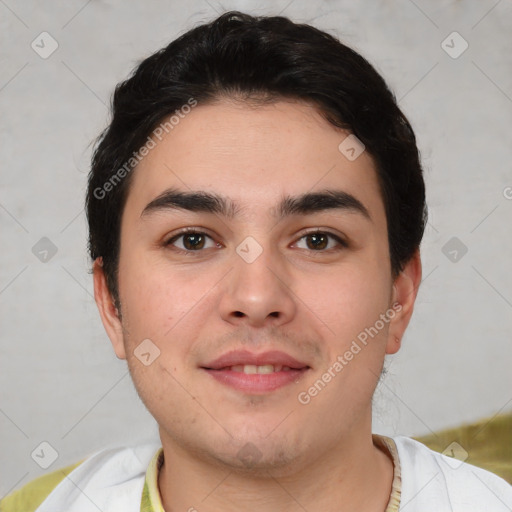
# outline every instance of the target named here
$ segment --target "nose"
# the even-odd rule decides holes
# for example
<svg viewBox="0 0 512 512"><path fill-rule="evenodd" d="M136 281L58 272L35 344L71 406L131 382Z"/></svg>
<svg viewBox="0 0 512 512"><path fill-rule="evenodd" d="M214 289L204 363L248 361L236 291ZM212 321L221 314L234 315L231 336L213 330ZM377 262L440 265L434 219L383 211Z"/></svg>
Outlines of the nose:
<svg viewBox="0 0 512 512"><path fill-rule="evenodd" d="M240 244L233 256L233 270L228 274L220 303L220 314L224 320L236 325L245 324L252 327L278 326L290 322L295 315L297 306L296 298L292 290L292 279L284 261L272 248L259 244L253 237L248 237L247 242Z"/></svg>

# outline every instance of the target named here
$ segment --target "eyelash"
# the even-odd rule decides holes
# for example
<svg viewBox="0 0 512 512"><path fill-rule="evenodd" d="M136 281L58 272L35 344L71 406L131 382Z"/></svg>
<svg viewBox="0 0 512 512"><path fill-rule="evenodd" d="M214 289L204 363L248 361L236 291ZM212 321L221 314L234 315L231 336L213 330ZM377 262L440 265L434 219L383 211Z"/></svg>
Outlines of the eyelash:
<svg viewBox="0 0 512 512"><path fill-rule="evenodd" d="M316 250L309 250L314 253L330 252L334 250L336 251L348 248L349 244L339 236L329 231L317 229L302 234L298 239L299 240L315 234L323 234L335 240L341 247L328 249ZM185 228L164 242L163 246L167 247L171 246L176 241L183 236L194 234L203 235L213 240L211 236L204 232L193 228ZM173 246L172 250L189 255L193 255L195 253L200 253L204 251L204 249L196 250L198 251L180 249Z"/></svg>

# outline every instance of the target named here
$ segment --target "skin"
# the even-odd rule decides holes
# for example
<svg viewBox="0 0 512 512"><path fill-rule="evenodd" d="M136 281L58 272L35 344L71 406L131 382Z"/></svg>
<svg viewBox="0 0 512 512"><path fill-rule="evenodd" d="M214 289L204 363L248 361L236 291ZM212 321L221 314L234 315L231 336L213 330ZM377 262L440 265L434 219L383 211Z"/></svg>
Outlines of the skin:
<svg viewBox="0 0 512 512"><path fill-rule="evenodd" d="M257 108L227 98L209 105L198 105L144 158L134 173L122 220L119 276L120 316L115 308L98 258L94 266L94 290L100 315L118 358L126 359L138 393L157 422L166 460L158 478L162 502L167 512L194 509L202 511L328 511L341 510L384 511L390 495L393 469L390 457L371 442L371 401L386 355L396 353L411 316L421 278L421 263L418 251L395 280L391 277L386 218L373 161L367 151L351 162L337 148L348 134L325 121L311 104L284 100ZM232 389L216 381L199 367L230 350L240 348L259 353L274 348L288 353L312 367L302 379L272 392L253 394ZM213 214L169 209L141 217L144 207L169 187L215 192L236 200L243 209L232 220ZM294 195L327 189L341 189L357 197L370 212L371 222L357 213L333 210L275 220L275 208L284 193ZM298 402L297 394L306 390L349 348L353 340L397 302L403 307L307 406ZM169 246L164 243L183 227L194 227L210 236L199 251L190 250L190 240L182 237ZM318 249L304 233L317 228L335 233L350 243L346 249L330 238L328 247ZM148 337L160 349L160 356L146 367L133 354L138 345ZM253 263L246 263L235 250L248 235L254 238L264 251ZM259 459L249 468L237 454L249 442L258 449Z"/></svg>

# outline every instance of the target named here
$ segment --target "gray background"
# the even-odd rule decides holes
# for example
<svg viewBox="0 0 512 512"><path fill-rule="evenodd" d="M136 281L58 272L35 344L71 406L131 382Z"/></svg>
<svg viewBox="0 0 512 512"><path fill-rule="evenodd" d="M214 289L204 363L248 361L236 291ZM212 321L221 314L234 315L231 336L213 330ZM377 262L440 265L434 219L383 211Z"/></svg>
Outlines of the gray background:
<svg viewBox="0 0 512 512"><path fill-rule="evenodd" d="M0 375L0 497L45 472L30 455L45 440L59 453L49 471L76 461L102 447L123 445L157 438L156 426L136 395L124 361L116 360L94 304L86 250L86 230L83 202L92 142L108 121L108 106L113 88L142 59L188 29L231 8L256 14L282 14L329 31L365 55L386 78L416 130L425 168L430 220L422 246L424 278L401 352L388 360L389 373L375 396L375 431L386 434L418 435L512 410L511 362L512 358L512 143L512 0L460 1L326 1L288 0L267 3L229 0L126 2L110 0L44 2L0 0L1 48L0 105L1 152L0 213L1 238L0 291L1 322ZM31 250L43 236L51 240L58 252L44 262ZM40 54L52 48L45 30L59 43L56 51L44 59L30 46L34 40ZM454 58L463 48L463 40L449 36L455 30L470 44L466 51Z"/></svg>

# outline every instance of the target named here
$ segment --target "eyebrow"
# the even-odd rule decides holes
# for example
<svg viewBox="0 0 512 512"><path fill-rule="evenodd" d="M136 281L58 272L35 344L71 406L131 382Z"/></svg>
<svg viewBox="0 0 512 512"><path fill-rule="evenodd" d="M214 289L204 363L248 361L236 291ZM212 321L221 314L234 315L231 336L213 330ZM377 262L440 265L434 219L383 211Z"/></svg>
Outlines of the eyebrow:
<svg viewBox="0 0 512 512"><path fill-rule="evenodd" d="M141 214L141 218L148 216L153 213L169 210L184 210L192 212L201 212L221 215L229 219L233 219L237 215L245 210L231 199L216 193L201 191L185 191L172 188L165 191L147 204ZM285 195L281 200L276 209L274 215L280 219L293 215L304 215L331 210L339 210L360 215L372 223L372 219L366 207L356 197L345 191L328 189L319 192L307 193L296 196Z"/></svg>

